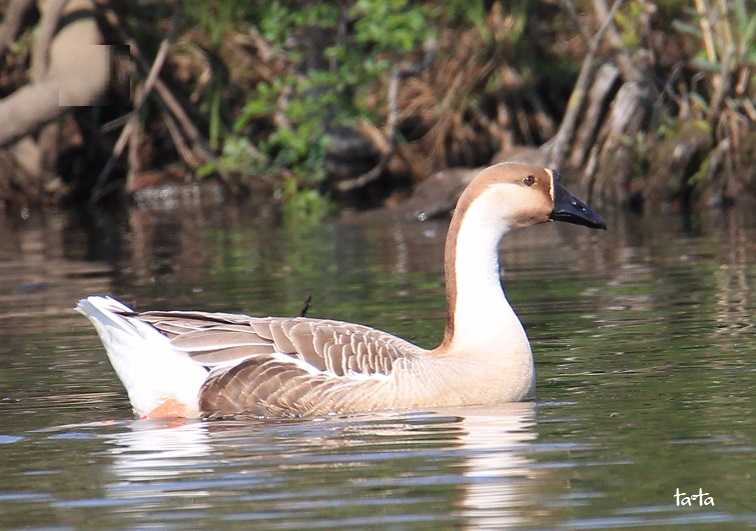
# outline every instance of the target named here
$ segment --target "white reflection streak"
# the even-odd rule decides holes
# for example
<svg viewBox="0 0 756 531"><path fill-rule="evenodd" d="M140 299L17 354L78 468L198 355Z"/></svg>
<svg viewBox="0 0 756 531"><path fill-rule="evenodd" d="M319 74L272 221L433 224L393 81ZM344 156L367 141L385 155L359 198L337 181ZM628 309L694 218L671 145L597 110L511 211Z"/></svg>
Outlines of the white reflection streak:
<svg viewBox="0 0 756 531"><path fill-rule="evenodd" d="M534 402L509 404L488 408L466 408L458 412L463 419L463 432L460 437L465 453L467 470L463 475L467 480L464 486L464 496L461 503L463 519L470 528L503 528L524 525L523 506L527 503L528 493L523 491L526 478L532 475L531 461L526 455L528 444L536 438L534 427L536 415Z"/></svg>
<svg viewBox="0 0 756 531"><path fill-rule="evenodd" d="M135 421L131 426L131 431L115 435L115 444L110 450L114 457L112 468L117 477L125 482L146 481L158 478L179 478L184 470L190 469L194 474L201 469L201 465L210 453L210 447L206 424L199 422L185 422L177 425L163 422L151 421ZM193 495L201 494L194 490Z"/></svg>

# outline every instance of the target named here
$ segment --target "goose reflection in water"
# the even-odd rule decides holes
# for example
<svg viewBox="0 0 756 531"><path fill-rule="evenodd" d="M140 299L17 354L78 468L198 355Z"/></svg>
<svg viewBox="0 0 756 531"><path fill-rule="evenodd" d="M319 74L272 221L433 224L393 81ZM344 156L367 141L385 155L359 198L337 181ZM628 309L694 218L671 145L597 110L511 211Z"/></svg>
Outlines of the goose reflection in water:
<svg viewBox="0 0 756 531"><path fill-rule="evenodd" d="M461 505L464 520L473 528L488 527L499 528L524 525L523 507L530 504L533 491L526 488L526 481L535 474L532 461L527 455L530 443L536 439L535 425L536 421L535 402L505 404L498 407L474 408L459 412L463 431L459 436L465 456L465 483Z"/></svg>
<svg viewBox="0 0 756 531"><path fill-rule="evenodd" d="M532 496L527 480L536 474L528 454L534 440L536 416L535 403L514 403L484 408L453 408L426 413L349 416L310 420L266 421L248 420L170 423L163 421L134 421L129 431L114 436L112 470L117 479L108 486L108 497L122 498L134 509L142 509L147 522L170 512L177 519L207 518L281 525L350 526L436 521L452 507L451 518L455 526L504 528L524 525Z"/></svg>

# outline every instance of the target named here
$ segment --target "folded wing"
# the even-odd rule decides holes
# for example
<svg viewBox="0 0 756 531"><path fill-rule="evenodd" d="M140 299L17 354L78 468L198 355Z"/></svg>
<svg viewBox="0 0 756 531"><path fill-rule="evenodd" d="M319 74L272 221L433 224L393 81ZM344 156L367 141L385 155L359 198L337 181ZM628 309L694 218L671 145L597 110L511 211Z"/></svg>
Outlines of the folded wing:
<svg viewBox="0 0 756 531"><path fill-rule="evenodd" d="M255 318L241 315L195 312L148 312L139 314L139 318L151 324L168 337L175 348L183 351L211 371L201 391L200 404L203 411L213 415L243 413L260 415L305 414L325 410L348 410L350 404L384 384L401 361L414 359L420 349L407 341L365 326L335 321L304 318Z"/></svg>

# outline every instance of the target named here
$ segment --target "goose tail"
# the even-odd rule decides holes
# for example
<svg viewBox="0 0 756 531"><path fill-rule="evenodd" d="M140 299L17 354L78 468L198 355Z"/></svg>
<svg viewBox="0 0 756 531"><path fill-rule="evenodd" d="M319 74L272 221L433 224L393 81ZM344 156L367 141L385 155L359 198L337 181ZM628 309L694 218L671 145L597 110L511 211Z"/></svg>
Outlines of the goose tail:
<svg viewBox="0 0 756 531"><path fill-rule="evenodd" d="M79 301L76 309L92 322L105 348L110 362L126 390L135 413L142 418L177 417L199 417L199 392L208 375L207 370L184 353L172 347L169 339L151 325L141 320L130 308L108 296L90 296Z"/></svg>

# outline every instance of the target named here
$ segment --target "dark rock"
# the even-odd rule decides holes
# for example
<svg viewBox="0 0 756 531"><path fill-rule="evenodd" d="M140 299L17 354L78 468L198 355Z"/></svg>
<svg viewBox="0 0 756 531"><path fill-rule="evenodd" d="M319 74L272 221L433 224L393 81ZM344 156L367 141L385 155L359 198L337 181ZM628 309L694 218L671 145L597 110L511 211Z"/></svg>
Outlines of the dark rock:
<svg viewBox="0 0 756 531"><path fill-rule="evenodd" d="M453 210L461 193L482 168L451 168L437 172L419 184L410 198L399 206L404 216L408 218L423 221L434 218L446 216Z"/></svg>
<svg viewBox="0 0 756 531"><path fill-rule="evenodd" d="M353 178L365 173L377 165L380 159L380 154L372 142L356 129L341 126L330 129L327 136L325 167L330 179L337 181Z"/></svg>

